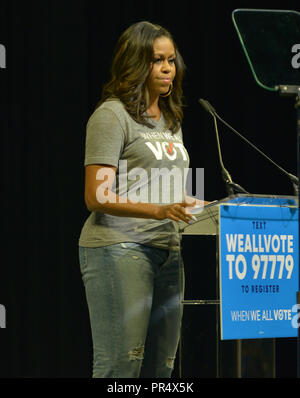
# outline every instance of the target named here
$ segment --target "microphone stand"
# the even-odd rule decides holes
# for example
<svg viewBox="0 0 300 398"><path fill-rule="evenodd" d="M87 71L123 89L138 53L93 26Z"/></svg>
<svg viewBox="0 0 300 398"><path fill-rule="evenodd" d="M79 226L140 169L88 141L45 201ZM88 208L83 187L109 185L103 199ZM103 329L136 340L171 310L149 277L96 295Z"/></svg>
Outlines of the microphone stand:
<svg viewBox="0 0 300 398"><path fill-rule="evenodd" d="M223 163L220 144L218 131L217 122L216 118L214 114L212 114L214 121L216 135L217 145L219 157L223 179L226 185L228 196L233 195L236 193L244 193L248 194L248 192L238 184L232 181L231 175L225 167Z"/></svg>
<svg viewBox="0 0 300 398"><path fill-rule="evenodd" d="M212 106L208 101L201 99L200 98L199 102L204 108L207 111L212 115L216 117L225 125L249 145L258 152L270 162L283 173L289 178L292 183L295 196L299 196L299 178L290 173L289 173L276 163L258 148L237 131L217 114L216 110ZM288 87L295 87L293 86L278 86L284 88L282 95L289 95ZM296 93L300 96L300 90ZM298 119L298 127L299 125L299 117ZM292 94L295 94L294 90ZM299 160L298 163L299 166Z"/></svg>
<svg viewBox="0 0 300 398"><path fill-rule="evenodd" d="M298 196L298 178L292 174L290 173L289 173L271 159L244 137L225 121L216 113L215 113L219 120L221 121L229 128L241 138L260 153L263 156L268 160L280 170L289 178L293 185L293 188L295 196Z"/></svg>
<svg viewBox="0 0 300 398"><path fill-rule="evenodd" d="M207 101L200 99L199 102L204 108L207 111L211 114L214 120L215 131L216 135L218 153L221 169L222 177L225 183L226 187L227 195L230 196L236 194L234 193L239 193L250 194L245 189L238 184L232 181L232 178L230 174L226 168L225 167L222 158L221 148L220 143L217 122L215 112L213 112L213 109Z"/></svg>

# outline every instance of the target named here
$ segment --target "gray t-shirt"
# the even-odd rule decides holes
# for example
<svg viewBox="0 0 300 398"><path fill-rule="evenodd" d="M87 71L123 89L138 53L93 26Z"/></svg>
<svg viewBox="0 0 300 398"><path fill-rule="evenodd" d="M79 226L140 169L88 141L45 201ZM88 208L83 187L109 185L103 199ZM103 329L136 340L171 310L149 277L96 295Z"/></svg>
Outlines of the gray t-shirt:
<svg viewBox="0 0 300 398"><path fill-rule="evenodd" d="M86 140L85 165L96 164L103 164L117 166L117 171L113 191L122 197L141 202L164 204L184 201L186 175L189 165L189 156L183 144L181 129L175 134L165 128L165 121L162 113L159 120L150 119L153 128L142 125L133 120L119 100L108 100L95 110L87 122ZM91 212L82 229L78 245L85 247L99 247L122 242L135 242L171 250L179 250L178 228L176 223L170 220L161 220L115 216L98 212Z"/></svg>

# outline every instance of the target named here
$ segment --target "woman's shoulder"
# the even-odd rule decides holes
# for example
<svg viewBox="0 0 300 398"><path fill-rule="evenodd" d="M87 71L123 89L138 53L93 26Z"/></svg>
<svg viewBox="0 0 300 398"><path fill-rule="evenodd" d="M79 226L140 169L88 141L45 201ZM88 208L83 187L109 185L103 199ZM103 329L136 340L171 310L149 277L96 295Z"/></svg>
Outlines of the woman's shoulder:
<svg viewBox="0 0 300 398"><path fill-rule="evenodd" d="M123 103L117 98L113 98L113 97L108 99L101 104L99 108L105 109L109 109L115 112L125 112L125 108Z"/></svg>
<svg viewBox="0 0 300 398"><path fill-rule="evenodd" d="M127 113L123 103L118 99L116 98L110 98L103 102L95 111L96 112L102 112L106 110L108 110L112 112L117 116L121 116L126 114Z"/></svg>
<svg viewBox="0 0 300 398"><path fill-rule="evenodd" d="M126 118L127 112L124 106L124 105L119 99L115 98L110 98L112 99L108 99L98 106L91 115L88 122L89 123L96 121L103 118L117 118L121 122Z"/></svg>

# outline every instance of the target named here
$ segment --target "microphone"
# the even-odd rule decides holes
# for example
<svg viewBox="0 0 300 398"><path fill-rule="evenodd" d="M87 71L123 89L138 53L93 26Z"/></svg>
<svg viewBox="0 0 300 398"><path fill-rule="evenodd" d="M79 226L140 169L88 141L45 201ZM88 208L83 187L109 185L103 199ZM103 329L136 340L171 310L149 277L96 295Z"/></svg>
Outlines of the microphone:
<svg viewBox="0 0 300 398"><path fill-rule="evenodd" d="M199 99L199 102L203 107L206 111L212 114L214 114L216 112L214 108L212 106L208 101L203 99Z"/></svg>
<svg viewBox="0 0 300 398"><path fill-rule="evenodd" d="M278 169L289 178L293 185L295 196L297 196L299 191L299 179L294 175L290 173L285 170L271 159L263 152L248 140L241 134L238 132L218 115L216 111L213 107L208 101L199 98L199 102L207 112L209 112L214 118L216 117L225 125L249 145L253 148L258 152L270 162Z"/></svg>
<svg viewBox="0 0 300 398"><path fill-rule="evenodd" d="M228 171L225 167L223 163L221 151L221 146L220 146L218 130L215 113L216 113L215 109L210 105L208 101L201 99L199 99L199 103L203 106L203 108L213 116L214 120L217 143L218 153L221 168L222 176L223 179L226 185L227 194L230 196L230 195L234 195L236 193L242 193L247 194L250 192L248 192L242 187L238 184L232 181L232 177Z"/></svg>

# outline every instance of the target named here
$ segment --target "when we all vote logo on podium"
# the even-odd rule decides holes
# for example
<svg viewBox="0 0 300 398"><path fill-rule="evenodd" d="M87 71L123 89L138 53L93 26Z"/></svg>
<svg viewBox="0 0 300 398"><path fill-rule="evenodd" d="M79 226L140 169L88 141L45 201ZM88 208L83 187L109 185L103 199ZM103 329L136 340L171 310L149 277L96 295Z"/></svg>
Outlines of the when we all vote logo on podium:
<svg viewBox="0 0 300 398"><path fill-rule="evenodd" d="M220 272L221 322L221 339L235 339L269 337L297 337L297 323L295 317L296 296L299 285L298 221L298 208L282 207L229 206L221 206L220 213Z"/></svg>

